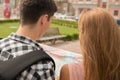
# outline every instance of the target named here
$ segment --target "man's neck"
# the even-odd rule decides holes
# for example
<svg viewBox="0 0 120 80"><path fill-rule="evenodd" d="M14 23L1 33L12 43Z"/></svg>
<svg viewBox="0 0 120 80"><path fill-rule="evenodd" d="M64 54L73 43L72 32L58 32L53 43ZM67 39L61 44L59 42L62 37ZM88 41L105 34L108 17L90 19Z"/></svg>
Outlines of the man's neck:
<svg viewBox="0 0 120 80"><path fill-rule="evenodd" d="M33 28L29 28L32 26L19 26L19 28L16 33L16 34L27 37L31 38L32 40L36 40L40 37L38 37L39 34L37 30Z"/></svg>

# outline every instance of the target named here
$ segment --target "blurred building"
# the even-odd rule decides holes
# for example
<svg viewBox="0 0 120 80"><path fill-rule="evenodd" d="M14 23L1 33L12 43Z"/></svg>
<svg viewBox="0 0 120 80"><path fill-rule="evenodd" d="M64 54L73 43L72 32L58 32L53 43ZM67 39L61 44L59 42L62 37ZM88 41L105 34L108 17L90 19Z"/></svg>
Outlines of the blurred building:
<svg viewBox="0 0 120 80"><path fill-rule="evenodd" d="M64 14L71 16L75 16L75 19L78 19L80 14L81 14L81 12L85 9L89 10L93 8L100 7L105 9L109 11L115 18L116 19L120 19L120 0L55 0L56 5L57 3L58 11L56 12ZM19 0L0 0L0 11L1 15L0 13L0 18L5 16L3 14L5 7L5 1L9 1L9 7L11 11L11 17L14 17L19 16L19 11L18 13L19 9Z"/></svg>
<svg viewBox="0 0 120 80"><path fill-rule="evenodd" d="M58 7L58 13L64 13L62 14L72 15L73 16L74 15L76 20L77 18L78 20L80 13L81 15L81 12L85 9L89 10L93 8L100 7L105 9L109 11L115 18L116 19L120 19L120 0L55 0L56 3Z"/></svg>
<svg viewBox="0 0 120 80"><path fill-rule="evenodd" d="M4 11L6 7L8 7L10 11L11 15L9 16L14 17L16 16L17 18L18 12L17 8L18 4L18 1L20 0L0 0L0 11L1 15L0 13L0 18L4 18Z"/></svg>
<svg viewBox="0 0 120 80"><path fill-rule="evenodd" d="M4 9L3 5L3 1L1 0L0 1L0 18L3 17L3 13L2 15L3 11L3 7Z"/></svg>
<svg viewBox="0 0 120 80"><path fill-rule="evenodd" d="M113 16L117 19L120 19L120 0L109 0L111 1L107 2L106 3L108 7L108 9Z"/></svg>
<svg viewBox="0 0 120 80"><path fill-rule="evenodd" d="M120 19L120 0L72 0L72 6L73 6L75 10L75 14L76 18L79 17L79 16L84 9L88 9L89 10L93 8L100 7L105 9L109 11L115 18L116 19Z"/></svg>
<svg viewBox="0 0 120 80"><path fill-rule="evenodd" d="M54 0L58 8L58 11L56 12L69 15L74 15L75 14L75 10L72 5L71 0Z"/></svg>

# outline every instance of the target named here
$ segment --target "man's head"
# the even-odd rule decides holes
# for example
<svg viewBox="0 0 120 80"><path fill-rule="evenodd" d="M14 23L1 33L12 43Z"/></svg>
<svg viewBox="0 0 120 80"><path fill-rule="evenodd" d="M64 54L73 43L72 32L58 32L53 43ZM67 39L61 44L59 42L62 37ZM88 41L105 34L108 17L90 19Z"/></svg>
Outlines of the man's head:
<svg viewBox="0 0 120 80"><path fill-rule="evenodd" d="M42 36L49 28L50 24L52 20L52 17L57 10L56 4L55 4L54 0L19 0L21 1L20 4L21 2L20 7L20 22L22 26L25 26L23 27L20 27L17 32L18 32L18 31L23 33L25 30L25 34L28 34L30 32L30 33L31 35L34 34L34 37L35 35L37 39L38 38ZM26 26L30 26L29 27L25 27ZM31 33L31 32L35 32L33 33Z"/></svg>
<svg viewBox="0 0 120 80"><path fill-rule="evenodd" d="M21 0L21 6L20 4L21 9L20 7L20 12L21 24L24 25L36 24L37 22L41 16L46 14L47 16L48 14L48 20L49 22L51 15L52 17L57 10L57 8L54 1L52 0Z"/></svg>

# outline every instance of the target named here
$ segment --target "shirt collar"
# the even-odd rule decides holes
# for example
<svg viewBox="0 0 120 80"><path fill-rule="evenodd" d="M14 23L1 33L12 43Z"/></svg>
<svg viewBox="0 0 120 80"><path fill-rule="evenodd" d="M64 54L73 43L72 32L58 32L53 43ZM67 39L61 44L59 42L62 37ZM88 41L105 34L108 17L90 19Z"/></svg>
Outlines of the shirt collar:
<svg viewBox="0 0 120 80"><path fill-rule="evenodd" d="M28 44L32 46L37 48L38 50L41 49L39 44L33 40L28 37L22 36L15 33L11 33L8 37L9 38L23 43Z"/></svg>

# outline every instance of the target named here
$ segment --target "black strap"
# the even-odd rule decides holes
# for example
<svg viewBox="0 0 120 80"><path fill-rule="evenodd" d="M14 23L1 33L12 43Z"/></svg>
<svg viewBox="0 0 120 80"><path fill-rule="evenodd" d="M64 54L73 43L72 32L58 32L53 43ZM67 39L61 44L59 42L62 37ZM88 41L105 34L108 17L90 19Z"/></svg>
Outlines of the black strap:
<svg viewBox="0 0 120 80"><path fill-rule="evenodd" d="M36 51L33 51L29 53L25 54L21 56L19 56L15 58L5 61L1 61L0 64L0 80L15 80L18 75L23 71L32 65L40 61L41 60L49 60L53 62L54 66L55 69L55 63L53 59L47 54L43 51L39 50Z"/></svg>

